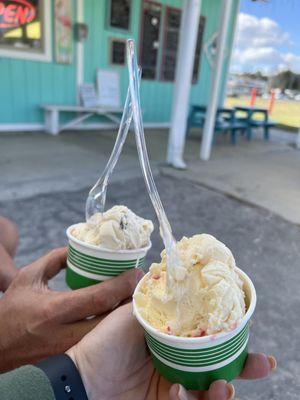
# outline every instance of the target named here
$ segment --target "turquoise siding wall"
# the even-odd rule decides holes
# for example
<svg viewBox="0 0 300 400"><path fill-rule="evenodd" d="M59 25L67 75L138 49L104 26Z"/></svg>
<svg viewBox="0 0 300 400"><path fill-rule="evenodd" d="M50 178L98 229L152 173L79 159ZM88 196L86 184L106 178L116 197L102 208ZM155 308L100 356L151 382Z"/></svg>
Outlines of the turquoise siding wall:
<svg viewBox="0 0 300 400"><path fill-rule="evenodd" d="M95 79L95 72L97 68L112 68L120 72L122 102L125 100L128 82L127 71L127 67L112 67L109 63L109 42L110 38L117 38L126 39L130 37L134 37L139 45L139 37L141 8L142 2L139 0L133 0L134 8L131 24L132 29L130 34L111 29L106 26L107 5L105 1L91 0L85 5L85 20L92 28L90 32L91 33L85 47L85 80L92 83ZM173 86L173 82L168 82L143 80L141 86L141 96L144 113L144 118L145 122L169 122L172 104ZM192 85L191 96L191 103L203 104L207 104L211 81L211 70L205 54L204 49L202 50L198 83ZM206 19L203 41L203 46L218 29L222 0L202 0L202 6L201 13ZM158 3L180 8L182 5L182 0L162 0ZM235 1L234 8L231 18L231 26L233 27L239 1ZM221 93L225 85L225 79L227 71L228 57L224 61L224 71ZM233 29L230 30L227 46L229 56L233 38ZM96 38L102 38L99 42ZM222 96L220 96L220 103L222 100ZM89 7L92 2L93 7Z"/></svg>
<svg viewBox="0 0 300 400"><path fill-rule="evenodd" d="M45 103L62 104L76 104L76 45L74 45L74 59L71 65L60 65L55 63L37 62L4 58L0 58L0 72L2 77L1 92L0 124L23 123L43 123L43 115L38 106ZM123 38L134 37L139 45L139 39L141 8L142 0L132 0L133 10L131 17L131 31L125 33L107 27L106 20L108 0L89 0L84 2L84 18L89 27L89 36L84 46L85 59L84 64L84 82L94 82L97 68L112 68L120 72L121 92L122 100L124 102L128 83L127 72L127 67L112 67L109 63L109 39L114 38ZM142 101L146 122L169 122L172 103L173 83L167 82L143 80L141 87ZM204 50L202 50L198 83L193 85L191 95L191 102L199 104L206 104L208 97L211 79L211 71ZM203 0L201 13L206 19L203 44L217 31L222 0ZM182 4L182 0L161 0L160 3L180 8ZM224 69L221 100L224 86L228 58L224 62ZM228 49L232 43L232 31L228 38ZM236 15L236 10L232 11L232 26ZM74 18L77 13L74 6ZM235 9L239 1L236 0ZM52 26L52 34L54 30Z"/></svg>

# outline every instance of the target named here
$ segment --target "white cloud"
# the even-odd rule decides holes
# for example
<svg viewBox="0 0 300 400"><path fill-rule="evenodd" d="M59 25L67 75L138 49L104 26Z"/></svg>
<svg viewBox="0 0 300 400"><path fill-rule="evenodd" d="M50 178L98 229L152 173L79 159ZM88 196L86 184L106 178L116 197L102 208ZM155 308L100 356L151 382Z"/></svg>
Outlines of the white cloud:
<svg viewBox="0 0 300 400"><path fill-rule="evenodd" d="M277 46L290 43L289 34L283 31L275 21L268 18L262 18L260 19L252 15L240 13L238 18L237 35L237 41L236 45L240 47L249 47L272 46Z"/></svg>
<svg viewBox="0 0 300 400"><path fill-rule="evenodd" d="M282 54L282 62L279 66L279 69L283 70L287 70L287 69L291 70L296 73L300 74L300 56L292 53L288 53L286 54Z"/></svg>
<svg viewBox="0 0 300 400"><path fill-rule="evenodd" d="M258 18L252 15L241 13L238 18L237 34L235 42L235 47L232 62L232 70L237 71L247 71L252 72L259 70L269 73L273 73L283 69L291 69L296 72L300 73L300 56L290 52L282 52L282 46L288 49L292 43L288 33L283 31L275 21L268 18Z"/></svg>

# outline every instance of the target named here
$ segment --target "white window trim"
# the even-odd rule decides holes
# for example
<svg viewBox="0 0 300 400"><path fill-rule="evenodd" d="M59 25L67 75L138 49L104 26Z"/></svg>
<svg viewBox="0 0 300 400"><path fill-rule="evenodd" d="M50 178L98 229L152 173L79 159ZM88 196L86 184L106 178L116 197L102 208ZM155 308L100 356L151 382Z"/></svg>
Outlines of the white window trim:
<svg viewBox="0 0 300 400"><path fill-rule="evenodd" d="M51 0L44 0L43 15L44 26L45 50L43 53L36 53L29 51L23 50L8 49L0 48L0 57L6 57L16 59L21 59L26 60L37 61L52 62L52 31L51 27L52 23L52 13Z"/></svg>

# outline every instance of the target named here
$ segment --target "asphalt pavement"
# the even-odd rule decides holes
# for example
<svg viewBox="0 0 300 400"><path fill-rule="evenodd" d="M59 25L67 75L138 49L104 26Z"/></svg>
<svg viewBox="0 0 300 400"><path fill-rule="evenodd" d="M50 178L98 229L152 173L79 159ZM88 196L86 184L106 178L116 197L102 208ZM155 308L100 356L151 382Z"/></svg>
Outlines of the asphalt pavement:
<svg viewBox="0 0 300 400"><path fill-rule="evenodd" d="M266 380L252 382L240 381L236 382L237 398L245 400L261 400L276 399L295 400L299 398L300 383L299 364L299 317L300 301L299 297L300 277L299 263L300 255L300 228L268 211L249 205L225 195L203 187L199 183L159 174L156 179L162 199L177 238L203 232L213 234L231 248L237 260L237 264L249 274L257 288L258 302L251 329L250 350L257 352L262 351L276 356L278 360L278 370ZM0 202L1 213L12 218L19 227L21 239L16 261L20 267L32 261L54 247L67 245L65 230L69 225L84 220L84 204L88 188L76 191L65 191L37 195L27 198ZM153 219L156 228L152 238L153 246L148 255L146 263L147 269L151 262L159 260L162 242L157 229L157 222L142 179L132 178L121 182L112 184L109 188L107 207L117 204L125 204L141 216ZM63 271L50 285L57 290L65 290Z"/></svg>

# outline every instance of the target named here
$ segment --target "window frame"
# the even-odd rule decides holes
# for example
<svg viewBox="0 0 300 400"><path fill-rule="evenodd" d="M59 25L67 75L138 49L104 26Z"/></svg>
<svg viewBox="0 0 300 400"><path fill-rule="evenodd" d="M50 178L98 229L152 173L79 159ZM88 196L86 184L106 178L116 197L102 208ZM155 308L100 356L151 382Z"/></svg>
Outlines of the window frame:
<svg viewBox="0 0 300 400"><path fill-rule="evenodd" d="M147 3L153 4L159 7L160 9L161 15L159 27L159 38L161 38L163 25L164 15L163 16L164 10L164 5L154 0L142 0L141 3L140 29L139 36L139 58L138 56L139 63L142 67L142 52L143 48L144 30L145 21L144 8L144 4ZM158 51L155 69L155 78L152 78L154 79L142 77L142 80L151 82L160 80L160 65L161 58L160 53L160 49L158 49Z"/></svg>
<svg viewBox="0 0 300 400"><path fill-rule="evenodd" d="M175 82L176 69L177 61L177 56L178 50L177 48L176 57L175 72L173 80L169 79L165 79L163 75L163 67L166 56L166 50L165 52L166 47L167 37L167 21L170 11L175 10L175 11L180 13L181 15L180 17L182 18L182 9L178 7L169 6L165 6L165 12L163 26L163 43L161 51L161 62L159 76L159 81L164 82ZM179 27L179 34L180 32L180 25Z"/></svg>
<svg viewBox="0 0 300 400"><path fill-rule="evenodd" d="M109 38L109 65L115 68L121 68L125 66L126 64L126 39L122 39L114 37L110 37L112 38ZM113 50L113 42L119 42L124 43L125 49L125 54L124 63L122 64L117 64L112 62Z"/></svg>
<svg viewBox="0 0 300 400"><path fill-rule="evenodd" d="M41 15L42 27L44 40L43 47L43 52L38 52L30 50L22 50L11 48L6 47L5 45L3 46L0 45L0 57L16 59L20 59L33 61L52 62L52 18L53 14L51 4L51 0L41 0L42 11Z"/></svg>
<svg viewBox="0 0 300 400"><path fill-rule="evenodd" d="M143 80L151 82L155 81L165 83L174 83L176 78L176 69L178 53L176 56L176 61L174 78L173 80L164 78L163 73L163 66L166 55L167 29L167 20L170 10L174 10L180 13L182 19L182 14L183 10L179 7L175 7L161 3L157 1L153 0L141 0L140 30L139 33L139 64L142 65L142 55L144 35L144 27L145 23L144 12L144 4L147 3L154 4L160 8L161 16L159 30L159 42L162 43L158 50L156 65L155 70L155 77L153 78L142 77ZM194 85L198 83L201 69L201 61L203 54L203 44L205 32L206 22L206 15L200 15L198 30L197 35L197 41L195 51L195 57L198 40L198 34L201 22L202 19L203 23L203 30L201 40L199 63L197 70L197 74L196 78L192 77L191 81L191 85ZM195 58L194 60L193 70L194 72ZM179 31L180 33L180 26ZM179 41L178 44L179 47Z"/></svg>
<svg viewBox="0 0 300 400"><path fill-rule="evenodd" d="M108 5L107 10L106 17L106 26L108 30L111 30L116 31L122 33L128 33L132 32L132 16L133 0L130 0L130 5L129 20L128 29L124 28L112 26L110 22L111 22L111 4L113 0L109 0L107 4Z"/></svg>

